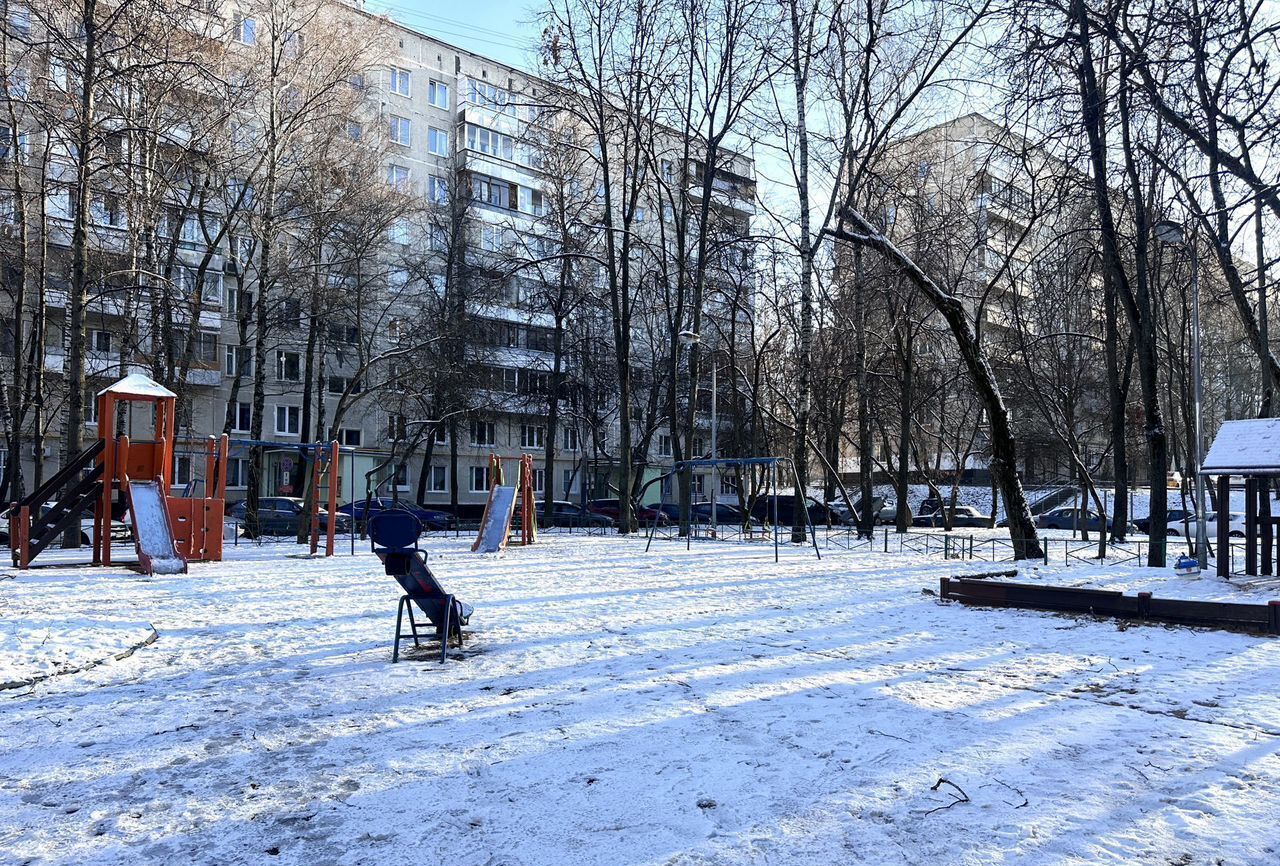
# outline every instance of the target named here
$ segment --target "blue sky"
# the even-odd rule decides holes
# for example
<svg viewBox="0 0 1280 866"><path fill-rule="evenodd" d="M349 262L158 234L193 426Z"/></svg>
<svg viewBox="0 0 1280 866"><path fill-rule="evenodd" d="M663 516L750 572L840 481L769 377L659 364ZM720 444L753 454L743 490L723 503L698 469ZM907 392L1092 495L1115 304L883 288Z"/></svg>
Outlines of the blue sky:
<svg viewBox="0 0 1280 866"><path fill-rule="evenodd" d="M489 0L478 6L438 0L368 0L367 7L370 11L385 13L404 24L448 42L520 68L528 69L532 67L531 50L537 35L537 27L531 23L537 3L532 0Z"/></svg>

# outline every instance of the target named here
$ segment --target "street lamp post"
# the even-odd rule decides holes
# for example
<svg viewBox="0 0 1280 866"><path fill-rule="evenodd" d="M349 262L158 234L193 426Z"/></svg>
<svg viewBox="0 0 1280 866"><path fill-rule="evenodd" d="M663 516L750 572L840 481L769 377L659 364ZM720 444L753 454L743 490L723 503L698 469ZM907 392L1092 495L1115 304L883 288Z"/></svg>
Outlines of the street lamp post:
<svg viewBox="0 0 1280 866"><path fill-rule="evenodd" d="M1199 566L1202 570L1207 569L1207 538L1205 486L1202 470L1204 454L1202 415L1203 392L1201 350L1200 302L1198 263L1198 251L1194 231L1188 240L1183 224L1172 221L1160 221L1154 227L1154 233L1158 240L1171 246L1189 247L1191 266L1193 374L1193 408L1196 467L1195 481L1196 485L1197 530L1196 553Z"/></svg>
<svg viewBox="0 0 1280 866"><path fill-rule="evenodd" d="M711 429L710 456L714 460L718 457L717 444L717 374L716 365L712 362L711 369ZM713 538L717 537L718 525L717 502L718 480L718 466L713 464L711 468L711 490L710 494L711 518L711 534ZM679 341L688 348L701 343L701 336L696 332L689 330L679 332ZM697 384L694 380L690 382L690 397L693 411L696 415L696 406Z"/></svg>

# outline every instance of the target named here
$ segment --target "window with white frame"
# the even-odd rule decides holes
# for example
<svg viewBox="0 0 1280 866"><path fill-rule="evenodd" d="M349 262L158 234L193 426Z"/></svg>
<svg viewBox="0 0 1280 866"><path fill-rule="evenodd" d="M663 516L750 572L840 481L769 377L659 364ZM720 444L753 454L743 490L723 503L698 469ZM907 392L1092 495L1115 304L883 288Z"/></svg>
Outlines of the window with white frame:
<svg viewBox="0 0 1280 866"><path fill-rule="evenodd" d="M694 437L692 443L691 454L695 457L701 457L705 452L703 445L704 445L703 439L700 437Z"/></svg>
<svg viewBox="0 0 1280 866"><path fill-rule="evenodd" d="M440 493L446 491L447 487L447 480L446 467L441 464L433 464L428 467L427 488L428 492Z"/></svg>
<svg viewBox="0 0 1280 866"><path fill-rule="evenodd" d="M405 416L401 414L392 413L388 415L387 432L387 438L390 440L399 440L405 438L407 431L407 420Z"/></svg>
<svg viewBox="0 0 1280 866"><path fill-rule="evenodd" d="M301 381L301 361L299 352L279 350L276 353L276 377L277 381L296 382Z"/></svg>
<svg viewBox="0 0 1280 866"><path fill-rule="evenodd" d="M82 404L84 411L84 419L83 423L86 425L96 425L98 421L98 402L91 386L84 391L82 399Z"/></svg>
<svg viewBox="0 0 1280 866"><path fill-rule="evenodd" d="M300 425L301 409L297 406L287 406L281 405L275 407L275 413L276 423L275 432L280 435L297 436L300 432Z"/></svg>
<svg viewBox="0 0 1280 866"><path fill-rule="evenodd" d="M250 432L252 425L252 404L248 402L236 402L232 410L232 428L233 432Z"/></svg>
<svg viewBox="0 0 1280 866"><path fill-rule="evenodd" d="M402 117L395 115L391 115L389 121L389 132L391 140L395 143L406 147L411 145L411 121L407 118Z"/></svg>
<svg viewBox="0 0 1280 866"><path fill-rule="evenodd" d="M449 89L447 84L430 79L428 86L428 102L434 106L447 110L450 106Z"/></svg>
<svg viewBox="0 0 1280 866"><path fill-rule="evenodd" d="M125 213L119 196L113 193L105 193L92 196L90 208L92 222L98 225L116 228L123 228L125 224Z"/></svg>
<svg viewBox="0 0 1280 866"><path fill-rule="evenodd" d="M220 272L214 271L206 271L201 286L201 303L213 307L221 307L223 300L224 275Z"/></svg>
<svg viewBox="0 0 1280 866"><path fill-rule="evenodd" d="M441 445L447 444L448 438L448 429L442 424L436 427L434 435L434 444Z"/></svg>
<svg viewBox="0 0 1280 866"><path fill-rule="evenodd" d="M227 460L226 486L230 489L242 489L248 487L249 462L246 458L232 457Z"/></svg>
<svg viewBox="0 0 1280 866"><path fill-rule="evenodd" d="M358 428L340 428L339 433L339 441L341 445L349 447L362 447L362 430Z"/></svg>
<svg viewBox="0 0 1280 866"><path fill-rule="evenodd" d="M486 492L489 488L489 467L487 466L472 466L469 469L470 485L470 492Z"/></svg>
<svg viewBox="0 0 1280 866"><path fill-rule="evenodd" d="M480 246L482 250L490 252L501 252L506 246L506 231L502 226L486 225L481 226L481 241Z"/></svg>
<svg viewBox="0 0 1280 866"><path fill-rule="evenodd" d="M185 486L191 483L192 477L192 461L190 455L179 454L174 456L173 486Z"/></svg>
<svg viewBox="0 0 1280 866"><path fill-rule="evenodd" d="M545 468L536 468L533 473L533 488L535 493L543 493L545 490Z"/></svg>
<svg viewBox="0 0 1280 866"><path fill-rule="evenodd" d="M394 482L396 487L402 490L407 489L409 485L407 464L402 462L396 465L394 476Z"/></svg>
<svg viewBox="0 0 1280 866"><path fill-rule="evenodd" d="M233 30L235 40L243 44L250 45L256 44L256 27L257 23L255 19L238 14L234 18Z"/></svg>
<svg viewBox="0 0 1280 866"><path fill-rule="evenodd" d="M658 453L660 457L671 457L673 453L672 448L672 436L665 434L659 434L658 439Z"/></svg>
<svg viewBox="0 0 1280 866"><path fill-rule="evenodd" d="M90 334L92 352L102 354L108 354L112 352L113 348L113 337L111 332L103 330L92 330Z"/></svg>
<svg viewBox="0 0 1280 866"><path fill-rule="evenodd" d="M470 425L470 443L474 446L493 446L496 442L494 423L477 420L473 420Z"/></svg>
<svg viewBox="0 0 1280 866"><path fill-rule="evenodd" d="M562 429L562 449L566 451L576 452L579 447L579 439L577 427L567 426Z"/></svg>
<svg viewBox="0 0 1280 866"><path fill-rule="evenodd" d="M442 205L448 203L448 193L447 182L444 178L433 175L428 177L427 186L427 197L433 203Z"/></svg>
<svg viewBox="0 0 1280 866"><path fill-rule="evenodd" d="M736 497L738 493L736 477L722 474L720 477L719 488L719 496L727 496Z"/></svg>
<svg viewBox="0 0 1280 866"><path fill-rule="evenodd" d="M390 91L400 96L409 97L411 94L411 75L410 71L391 66L390 71Z"/></svg>
<svg viewBox="0 0 1280 866"><path fill-rule="evenodd" d="M541 425L521 424L521 448L543 448L545 440L545 427Z"/></svg>
<svg viewBox="0 0 1280 866"><path fill-rule="evenodd" d="M517 109L512 102L508 91L481 80L469 79L468 83L469 87L468 95L469 101L473 104L491 109L514 117Z"/></svg>
<svg viewBox="0 0 1280 866"><path fill-rule="evenodd" d="M701 499L705 498L705 480L706 476L702 474L692 475L691 494L694 499Z"/></svg>
<svg viewBox="0 0 1280 866"><path fill-rule="evenodd" d="M427 132L427 148L429 153L440 156L448 156L450 152L449 141L449 137L447 131L429 126Z"/></svg>
<svg viewBox="0 0 1280 866"><path fill-rule="evenodd" d="M216 368L219 357L218 349L220 332L201 330L196 333L193 349L194 360L201 364Z"/></svg>
<svg viewBox="0 0 1280 866"><path fill-rule="evenodd" d="M468 149L510 160L514 159L514 140L509 136L481 127L471 124L466 124L467 145Z"/></svg>
<svg viewBox="0 0 1280 866"><path fill-rule="evenodd" d="M403 190L407 189L410 178L410 171L408 167L390 163L387 167L387 183L392 186L398 189Z"/></svg>
<svg viewBox="0 0 1280 866"><path fill-rule="evenodd" d="M224 355L224 374L228 376L234 376L239 372L242 377L250 375L252 371L253 356L251 347L239 345L226 345Z"/></svg>
<svg viewBox="0 0 1280 866"><path fill-rule="evenodd" d="M562 495L567 497L572 494L575 482L576 474L576 470L570 468L562 469Z"/></svg>

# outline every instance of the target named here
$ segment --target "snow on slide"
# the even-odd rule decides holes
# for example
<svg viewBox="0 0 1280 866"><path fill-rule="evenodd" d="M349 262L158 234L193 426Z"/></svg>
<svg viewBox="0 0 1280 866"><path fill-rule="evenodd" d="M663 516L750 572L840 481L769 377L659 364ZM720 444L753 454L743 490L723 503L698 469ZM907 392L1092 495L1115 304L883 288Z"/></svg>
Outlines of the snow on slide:
<svg viewBox="0 0 1280 866"><path fill-rule="evenodd" d="M491 553L504 550L515 505L517 488L513 486L499 486L492 489L477 539L472 548L473 552Z"/></svg>
<svg viewBox="0 0 1280 866"><path fill-rule="evenodd" d="M130 494L133 528L137 549L144 568L149 560L151 572L157 574L175 574L184 572L187 564L177 552L161 490L155 482L130 482Z"/></svg>

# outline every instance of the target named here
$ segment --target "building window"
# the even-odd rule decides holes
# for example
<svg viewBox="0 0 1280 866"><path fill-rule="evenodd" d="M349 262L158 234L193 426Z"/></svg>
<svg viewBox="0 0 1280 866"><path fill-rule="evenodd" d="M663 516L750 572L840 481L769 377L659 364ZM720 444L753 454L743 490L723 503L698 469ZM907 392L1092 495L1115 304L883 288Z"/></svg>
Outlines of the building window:
<svg viewBox="0 0 1280 866"><path fill-rule="evenodd" d="M443 83L432 80L428 86L428 100L431 105L447 110L450 106L449 91L448 85Z"/></svg>
<svg viewBox="0 0 1280 866"><path fill-rule="evenodd" d="M562 469L562 494L566 497L570 496L573 491L576 476L576 472L573 468Z"/></svg>
<svg viewBox="0 0 1280 866"><path fill-rule="evenodd" d="M496 442L494 423L475 420L470 423L470 441L472 446L493 446Z"/></svg>
<svg viewBox="0 0 1280 866"><path fill-rule="evenodd" d="M391 140L397 144L407 147L411 145L411 122L409 119L394 115L390 116L390 134Z"/></svg>
<svg viewBox="0 0 1280 866"><path fill-rule="evenodd" d="M301 411L299 406L277 406L275 410L276 420L276 433L282 435L297 436L300 432L300 419Z"/></svg>
<svg viewBox="0 0 1280 866"><path fill-rule="evenodd" d="M351 395L362 393L363 389L361 381L357 378L338 376L329 376L327 382L329 393L340 395L346 393L349 386Z"/></svg>
<svg viewBox="0 0 1280 866"><path fill-rule="evenodd" d="M227 460L226 487L232 489L242 489L248 487L248 474L249 464L247 459L235 457Z"/></svg>
<svg viewBox="0 0 1280 866"><path fill-rule="evenodd" d="M407 430L407 420L403 414L388 414L387 437L390 440L399 440L405 438Z"/></svg>
<svg viewBox="0 0 1280 866"><path fill-rule="evenodd" d="M96 425L98 421L98 402L92 388L88 388L83 392L82 402L84 418L83 423L87 426L92 425Z"/></svg>
<svg viewBox="0 0 1280 866"><path fill-rule="evenodd" d="M234 376L238 373L243 377L251 374L253 357L251 348L247 346L227 345L225 351L224 373L228 376Z"/></svg>
<svg viewBox="0 0 1280 866"><path fill-rule="evenodd" d="M472 466L469 471L470 479L470 492L487 492L489 488L489 470L488 466Z"/></svg>
<svg viewBox="0 0 1280 866"><path fill-rule="evenodd" d="M360 141L363 134L363 128L360 123L353 121L348 121L346 129L348 137L353 141Z"/></svg>
<svg viewBox="0 0 1280 866"><path fill-rule="evenodd" d="M432 175L428 177L427 190L428 199L435 204L446 204L448 200L448 193L447 184L444 178Z"/></svg>
<svg viewBox="0 0 1280 866"><path fill-rule="evenodd" d="M671 457L673 453L672 448L672 436L659 433L658 440L658 453L660 457Z"/></svg>
<svg viewBox="0 0 1280 866"><path fill-rule="evenodd" d="M192 477L192 463L190 455L175 455L174 459L173 476L173 486L185 486L191 483Z"/></svg>
<svg viewBox="0 0 1280 866"><path fill-rule="evenodd" d="M297 382L301 380L300 352L276 351L276 358L277 364L276 377L278 381Z"/></svg>
<svg viewBox="0 0 1280 866"><path fill-rule="evenodd" d="M466 129L467 145L468 149L510 160L514 159L514 140L509 136L478 126L467 124Z"/></svg>
<svg viewBox="0 0 1280 866"><path fill-rule="evenodd" d="M427 134L427 144L429 153L440 156L448 156L450 151L448 133L443 130L429 126Z"/></svg>
<svg viewBox="0 0 1280 866"><path fill-rule="evenodd" d="M204 305L217 308L222 306L223 296L223 274L219 272L205 272L201 286L201 300Z"/></svg>
<svg viewBox="0 0 1280 866"><path fill-rule="evenodd" d="M489 108L514 117L516 112L515 105L511 102L510 95L506 90L495 86L487 82L469 79L469 101L478 106Z"/></svg>
<svg viewBox="0 0 1280 866"><path fill-rule="evenodd" d="M732 476L720 475L720 486L719 495L726 496L736 497L738 494L736 479Z"/></svg>
<svg viewBox="0 0 1280 866"><path fill-rule="evenodd" d="M219 332L201 330L197 333L194 348L194 360L203 365L216 368L218 357L218 344Z"/></svg>
<svg viewBox="0 0 1280 866"><path fill-rule="evenodd" d="M543 493L545 490L545 468L536 468L533 473L533 487L535 493Z"/></svg>
<svg viewBox="0 0 1280 866"><path fill-rule="evenodd" d="M545 427L540 425L521 424L521 448L543 448L545 440Z"/></svg>
<svg viewBox="0 0 1280 866"><path fill-rule="evenodd" d="M250 432L252 425L252 404L245 402L237 402L233 410L233 432Z"/></svg>
<svg viewBox="0 0 1280 866"><path fill-rule="evenodd" d="M410 176L410 171L407 167L394 164L387 165L387 183L397 189L404 190L408 187Z"/></svg>
<svg viewBox="0 0 1280 866"><path fill-rule="evenodd" d="M112 335L109 331L97 330L91 331L91 339L92 351L96 353L108 354L112 352Z"/></svg>
<svg viewBox="0 0 1280 866"><path fill-rule="evenodd" d="M511 190L513 185L505 181L498 180L481 175L473 176L472 185L472 197L479 202L510 210L512 206Z"/></svg>
<svg viewBox="0 0 1280 866"><path fill-rule="evenodd" d="M446 491L446 484L447 478L445 465L433 464L428 469L427 490L430 492L441 493Z"/></svg>
<svg viewBox="0 0 1280 866"><path fill-rule="evenodd" d="M362 430L357 428L341 428L339 431L339 441L341 445L349 447L362 447Z"/></svg>
<svg viewBox="0 0 1280 866"><path fill-rule="evenodd" d="M250 45L256 44L256 20L252 18L247 17L237 14L234 20L234 28L235 40L243 44Z"/></svg>
<svg viewBox="0 0 1280 866"><path fill-rule="evenodd" d="M394 479L395 486L399 489L404 490L409 487L408 473L407 464L403 463L399 463L395 468Z"/></svg>
<svg viewBox="0 0 1280 866"><path fill-rule="evenodd" d="M436 427L434 435L434 442L438 445L443 445L447 444L448 436L448 431L442 424Z"/></svg>
<svg viewBox="0 0 1280 866"><path fill-rule="evenodd" d="M576 427L564 427L562 433L562 448L566 451L576 452L579 447L578 431Z"/></svg>
<svg viewBox="0 0 1280 866"><path fill-rule="evenodd" d="M408 70L404 70L393 66L390 69L390 91L405 97L411 96L411 74Z"/></svg>

